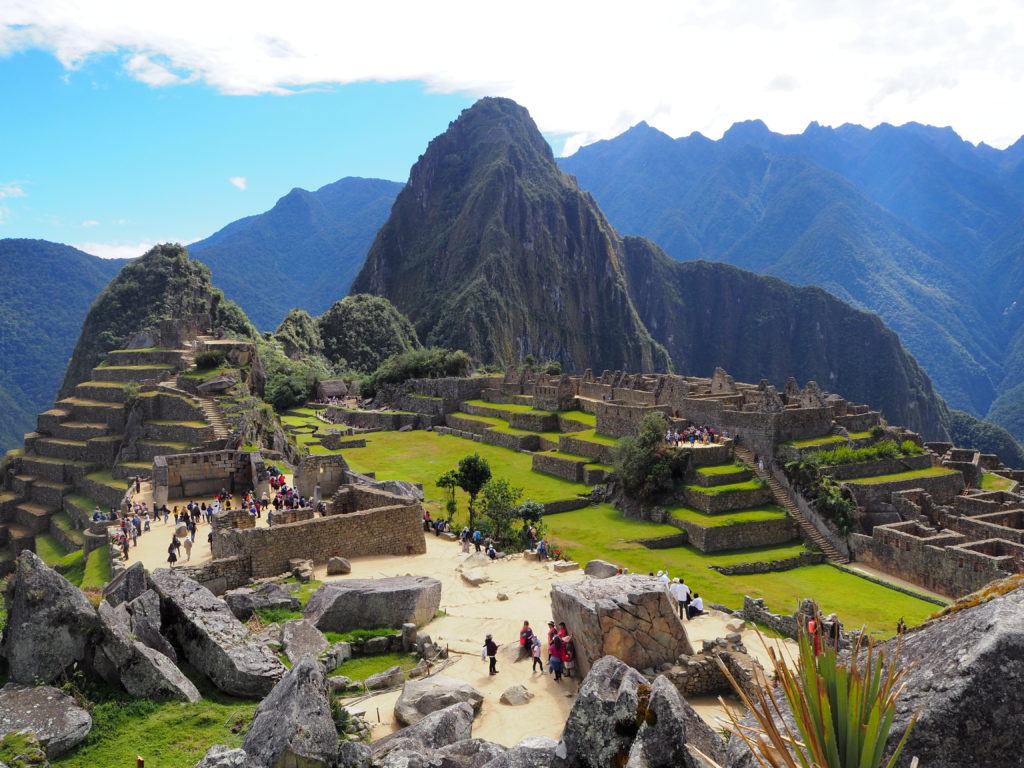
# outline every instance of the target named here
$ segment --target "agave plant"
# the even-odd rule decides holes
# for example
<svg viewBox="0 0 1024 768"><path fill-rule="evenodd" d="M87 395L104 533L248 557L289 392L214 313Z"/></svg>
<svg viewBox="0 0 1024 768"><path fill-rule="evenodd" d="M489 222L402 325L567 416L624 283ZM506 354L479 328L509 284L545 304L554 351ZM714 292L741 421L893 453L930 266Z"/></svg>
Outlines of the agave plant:
<svg viewBox="0 0 1024 768"><path fill-rule="evenodd" d="M859 638L848 659L841 662L834 648L827 648L815 655L810 637L800 636L798 658L789 664L774 647L767 647L776 679L784 694L798 733L794 734L787 722L778 701L764 680L748 695L720 660L721 667L758 725L744 725L734 711L726 707L731 723L731 730L744 741L762 768L882 768L884 752L894 718L896 701L903 689L903 679L908 669L899 669L900 639L887 664L884 652L876 649L869 639L865 648ZM894 768L917 718L915 713L884 768Z"/></svg>

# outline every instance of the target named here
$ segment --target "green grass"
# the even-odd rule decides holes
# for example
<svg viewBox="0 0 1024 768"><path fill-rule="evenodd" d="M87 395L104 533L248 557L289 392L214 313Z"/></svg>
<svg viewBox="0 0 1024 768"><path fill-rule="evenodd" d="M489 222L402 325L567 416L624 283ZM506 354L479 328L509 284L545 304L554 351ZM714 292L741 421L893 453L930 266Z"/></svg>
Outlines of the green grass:
<svg viewBox="0 0 1024 768"><path fill-rule="evenodd" d="M497 413L531 413L541 415L553 415L553 412L545 411L538 409L531 405L519 404L506 404L492 403L482 400L476 399L464 401L465 404L487 409Z"/></svg>
<svg viewBox="0 0 1024 768"><path fill-rule="evenodd" d="M93 726L85 741L72 752L50 761L53 768L94 768L101 765L116 768L135 766L135 756L143 757L147 766L158 768L191 768L212 744L225 744L231 747L240 747L246 729L251 721L258 702L232 698L219 692L186 664L181 668L199 687L204 699L194 704L174 702L159 703L148 699L131 700L123 693L110 695L91 707Z"/></svg>
<svg viewBox="0 0 1024 768"><path fill-rule="evenodd" d="M82 531L75 528L68 514L64 510L54 514L50 519L51 525L60 529L66 537L70 539L78 545L82 545L84 541L84 536ZM91 507L89 511L91 514Z"/></svg>
<svg viewBox="0 0 1024 768"><path fill-rule="evenodd" d="M861 432L849 433L849 439L854 440L866 439L872 437L870 430Z"/></svg>
<svg viewBox="0 0 1024 768"><path fill-rule="evenodd" d="M574 438L606 446L614 446L618 443L618 438L611 437L603 434L597 433L595 429L591 429L571 434Z"/></svg>
<svg viewBox="0 0 1024 768"><path fill-rule="evenodd" d="M696 471L700 474L708 476L713 476L733 474L750 469L744 465L738 464L723 464L717 465L702 466L698 467Z"/></svg>
<svg viewBox="0 0 1024 768"><path fill-rule="evenodd" d="M611 465L596 462L592 462L587 465L589 469L590 468L603 470L607 472L613 472L615 468Z"/></svg>
<svg viewBox="0 0 1024 768"><path fill-rule="evenodd" d="M314 579L307 582L302 582L292 576L283 582L289 584L300 584L299 588L294 591L289 590L293 595L299 599L301 606L304 606L308 600L324 582Z"/></svg>
<svg viewBox="0 0 1024 768"><path fill-rule="evenodd" d="M989 491L995 491L1008 490L1015 482L1011 479L1007 478L987 472L982 474L981 489Z"/></svg>
<svg viewBox="0 0 1024 768"><path fill-rule="evenodd" d="M432 510L438 510L444 499L443 494L434 481L447 470L456 468L460 459L474 453L486 458L494 476L507 479L515 486L523 488L523 498L544 502L574 498L589 491L589 486L531 471L532 455L452 436L423 431L412 431L407 433L391 432L365 433L366 447L344 452L345 457L352 469L358 472L375 471L380 479L402 479L423 484L426 498ZM457 499L461 510L467 507L468 497L459 489Z"/></svg>
<svg viewBox="0 0 1024 768"><path fill-rule="evenodd" d="M374 674L382 672L393 666L399 666L405 671L412 669L418 661L408 654L396 653L390 653L376 656L367 656L350 658L335 670L331 672L330 676L344 676L356 681L362 681Z"/></svg>
<svg viewBox="0 0 1024 768"><path fill-rule="evenodd" d="M127 480L113 478L109 470L102 470L87 474L86 478L94 482L121 490L128 490L129 484Z"/></svg>
<svg viewBox="0 0 1024 768"><path fill-rule="evenodd" d="M485 425L492 427L502 427L509 428L508 420L502 418L478 415L461 412L458 412L451 415L463 422L472 422Z"/></svg>
<svg viewBox="0 0 1024 768"><path fill-rule="evenodd" d="M52 534L43 534L35 537L35 551L42 561L52 567L77 586L81 585L85 569L85 556L83 550L79 549L68 552L64 549Z"/></svg>
<svg viewBox="0 0 1024 768"><path fill-rule="evenodd" d="M326 638L330 643L347 642L351 643L355 642L368 640L376 637L389 636L396 634L396 630L389 628L373 628L369 629L357 629L346 633L326 632L324 634Z"/></svg>
<svg viewBox="0 0 1024 768"><path fill-rule="evenodd" d="M838 435L824 436L798 440L785 441L782 445L798 448L802 448L820 445L824 445L840 443L846 443L848 439Z"/></svg>
<svg viewBox="0 0 1024 768"><path fill-rule="evenodd" d="M301 619L303 615L301 610L291 610L283 608L260 608L255 611L256 614L264 624L270 624L274 623L281 624L294 619Z"/></svg>
<svg viewBox="0 0 1024 768"><path fill-rule="evenodd" d="M106 547L101 547L90 552L85 561L84 574L79 586L83 589L96 588L102 588L111 578L111 566L108 552Z"/></svg>
<svg viewBox="0 0 1024 768"><path fill-rule="evenodd" d="M162 448L166 448L178 451L183 452L196 447L195 444L185 442L163 441L150 441L140 440L137 445Z"/></svg>
<svg viewBox="0 0 1024 768"><path fill-rule="evenodd" d="M708 487L696 485L687 485L685 489L708 495L716 496L722 494L758 490L764 487L764 482L757 478L742 482Z"/></svg>
<svg viewBox="0 0 1024 768"><path fill-rule="evenodd" d="M151 420L144 423L148 425L169 426L176 426L200 428L205 428L209 426L205 421L191 420Z"/></svg>
<svg viewBox="0 0 1024 768"><path fill-rule="evenodd" d="M307 426L315 424L321 424L322 422L318 419L314 417L294 415L289 413L280 417L281 423L290 426Z"/></svg>
<svg viewBox="0 0 1024 768"><path fill-rule="evenodd" d="M720 514L707 514L685 506L679 506L667 510L671 517L708 528L763 521L783 518L787 515L782 508L775 506L769 506L753 508Z"/></svg>
<svg viewBox="0 0 1024 768"><path fill-rule="evenodd" d="M737 576L725 576L709 569L710 565L732 565L760 560L793 558L805 549L802 545L778 546L718 553L703 553L690 546L657 550L648 549L630 540L663 537L680 532L672 526L628 519L609 505L599 505L543 518L551 540L581 564L598 557L641 574L666 569L672 577L680 576L708 602L720 603L733 608L742 608L744 595L765 599L771 610L778 613L793 613L802 597L814 597L825 610L837 612L849 628L865 625L871 630L882 630L884 637L894 634L896 622L901 615L911 625L923 622L934 610L934 605L870 582L826 565L810 566L774 573Z"/></svg>
<svg viewBox="0 0 1024 768"><path fill-rule="evenodd" d="M563 411L559 412L559 415L572 420L594 427L596 426L596 415L588 412L577 410L573 410L569 411Z"/></svg>
<svg viewBox="0 0 1024 768"><path fill-rule="evenodd" d="M886 475L859 478L843 481L844 482L860 484L869 484L882 483L930 477L937 477L956 473L956 471L942 467L933 467L930 468Z"/></svg>
<svg viewBox="0 0 1024 768"><path fill-rule="evenodd" d="M554 457L576 462L583 462L587 464L593 463L593 459L590 457L558 451L545 451L541 455Z"/></svg>

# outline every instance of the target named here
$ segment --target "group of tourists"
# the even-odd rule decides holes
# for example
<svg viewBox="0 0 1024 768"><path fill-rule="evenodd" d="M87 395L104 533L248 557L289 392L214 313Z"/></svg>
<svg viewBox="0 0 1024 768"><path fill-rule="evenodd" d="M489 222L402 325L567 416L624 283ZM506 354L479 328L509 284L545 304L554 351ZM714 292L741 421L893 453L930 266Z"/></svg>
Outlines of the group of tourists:
<svg viewBox="0 0 1024 768"><path fill-rule="evenodd" d="M729 437L728 432L724 430L720 432L709 426L705 424L698 426L692 425L680 431L672 429L665 430L665 442L671 447L693 446L697 444L706 445L714 444Z"/></svg>
<svg viewBox="0 0 1024 768"><path fill-rule="evenodd" d="M576 652L572 637L563 621L556 626L555 621L549 621L546 635L548 672L554 676L555 682L560 682L563 676L570 677L575 669ZM545 673L543 661L543 649L544 643L539 635L535 633L528 621L524 621L519 636L520 656L529 656L532 660L531 672ZM489 661L489 675L498 675L496 654L499 646L495 642L491 634L487 634L481 653L483 659Z"/></svg>
<svg viewBox="0 0 1024 768"><path fill-rule="evenodd" d="M670 577L667 571L658 570L657 574L652 573L648 574L660 580L678 607L678 614L681 619L691 619L704 613L704 605L703 600L698 593L692 591L689 586L685 583L685 579Z"/></svg>

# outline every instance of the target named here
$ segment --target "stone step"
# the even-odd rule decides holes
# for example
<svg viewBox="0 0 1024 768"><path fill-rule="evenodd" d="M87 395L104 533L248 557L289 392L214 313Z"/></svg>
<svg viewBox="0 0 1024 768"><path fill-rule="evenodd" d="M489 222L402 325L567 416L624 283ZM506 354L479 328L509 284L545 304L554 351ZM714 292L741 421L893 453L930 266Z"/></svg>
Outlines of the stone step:
<svg viewBox="0 0 1024 768"><path fill-rule="evenodd" d="M30 499L32 502L43 506L58 509L62 508L62 501L64 496L73 491L73 485L69 484L44 480L35 480L32 485Z"/></svg>
<svg viewBox="0 0 1024 768"><path fill-rule="evenodd" d="M125 384L120 382L98 381L89 381L77 385L75 389L76 397L103 402L116 403L120 404L124 402L126 395Z"/></svg>
<svg viewBox="0 0 1024 768"><path fill-rule="evenodd" d="M26 497L30 495L32 485L38 478L34 475L23 473L12 476L11 485L12 491L18 495Z"/></svg>
<svg viewBox="0 0 1024 768"><path fill-rule="evenodd" d="M26 543L34 539L35 533L29 528L19 523L6 523L0 525L0 541L5 541L10 544L15 551L15 554L20 554L21 549L25 548Z"/></svg>
<svg viewBox="0 0 1024 768"><path fill-rule="evenodd" d="M37 415L37 431L45 433L49 433L56 428L63 422L71 417L71 407L66 408L54 408L41 413Z"/></svg>
<svg viewBox="0 0 1024 768"><path fill-rule="evenodd" d="M92 380L99 382L157 381L174 372L174 366L158 363L145 365L112 365L96 367L92 371Z"/></svg>
<svg viewBox="0 0 1024 768"><path fill-rule="evenodd" d="M49 436L60 439L86 441L92 438L104 436L108 434L110 428L103 422L85 422L69 420L61 423L49 432Z"/></svg>
<svg viewBox="0 0 1024 768"><path fill-rule="evenodd" d="M22 502L15 507L14 517L15 521L35 534L46 532L50 525L50 517L59 510L32 502Z"/></svg>
<svg viewBox="0 0 1024 768"><path fill-rule="evenodd" d="M35 455L65 460L82 461L88 460L88 445L86 441L60 439L56 438L43 438L35 441L34 446Z"/></svg>
<svg viewBox="0 0 1024 768"><path fill-rule="evenodd" d="M30 475L54 482L63 482L70 481L76 474L82 475L95 468L96 464L86 461L77 461L63 460L45 456L25 456L20 459L23 474Z"/></svg>

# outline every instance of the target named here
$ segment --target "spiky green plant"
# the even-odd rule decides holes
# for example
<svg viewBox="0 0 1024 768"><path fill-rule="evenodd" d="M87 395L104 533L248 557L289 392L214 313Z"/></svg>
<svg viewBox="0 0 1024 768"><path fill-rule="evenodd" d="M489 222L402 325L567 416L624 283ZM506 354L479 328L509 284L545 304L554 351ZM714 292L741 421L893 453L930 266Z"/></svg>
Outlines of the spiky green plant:
<svg viewBox="0 0 1024 768"><path fill-rule="evenodd" d="M799 656L789 664L773 646L768 649L775 677L785 696L799 735L794 734L784 718L779 703L767 685L760 685L750 694L746 693L721 662L726 675L757 722L756 726L743 725L732 710L727 708L733 731L744 741L762 768L883 768L883 755L895 715L896 701L903 689L907 668L899 669L900 640L889 659L868 640L865 652L859 638L848 659L841 661L833 648L826 648L816 656L810 638L802 636L799 641ZM917 719L914 715L884 768L893 768Z"/></svg>

